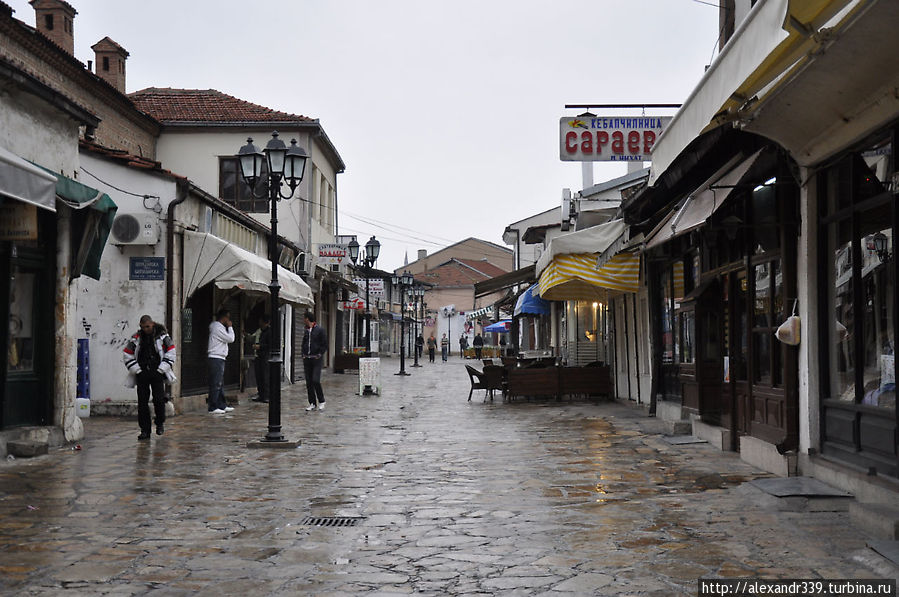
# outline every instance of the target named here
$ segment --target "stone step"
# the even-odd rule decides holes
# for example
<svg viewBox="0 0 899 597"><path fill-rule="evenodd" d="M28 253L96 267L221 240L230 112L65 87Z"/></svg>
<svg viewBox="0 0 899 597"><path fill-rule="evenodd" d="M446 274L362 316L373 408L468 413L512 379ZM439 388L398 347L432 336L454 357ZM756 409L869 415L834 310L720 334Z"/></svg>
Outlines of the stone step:
<svg viewBox="0 0 899 597"><path fill-rule="evenodd" d="M853 524L877 539L892 540L899 540L899 507L891 505L878 503L862 503L855 501L850 505L850 519Z"/></svg>
<svg viewBox="0 0 899 597"><path fill-rule="evenodd" d="M17 458L22 458L31 457L48 454L49 446L48 442L44 442L31 440L11 440L7 442L7 453Z"/></svg>

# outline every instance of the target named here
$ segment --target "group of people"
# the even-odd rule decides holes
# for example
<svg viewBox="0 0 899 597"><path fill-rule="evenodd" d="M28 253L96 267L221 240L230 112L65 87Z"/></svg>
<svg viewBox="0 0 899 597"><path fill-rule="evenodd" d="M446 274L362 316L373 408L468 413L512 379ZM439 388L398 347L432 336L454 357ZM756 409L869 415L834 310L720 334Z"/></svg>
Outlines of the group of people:
<svg viewBox="0 0 899 597"><path fill-rule="evenodd" d="M415 341L415 349L418 357L421 358L423 349L425 345L427 346L429 362L433 363L435 360L438 343L433 332L425 342L423 335L419 334ZM442 361L447 362L449 355L449 348L450 342L446 333L443 333L439 344L441 351ZM473 340L472 344L476 353L476 358L480 359L484 341L480 334L477 334ZM459 339L460 351L460 358L465 358L465 351L468 347L468 342L466 334L462 334Z"/></svg>
<svg viewBox="0 0 899 597"><path fill-rule="evenodd" d="M156 322L148 315L143 315L139 322L139 329L127 342L123 351L123 358L128 377L126 383L127 387L136 387L138 402L138 422L140 429L139 441L151 438L152 423L149 405L152 394L153 410L157 435L163 435L165 428L167 394L164 386L175 381L173 369L177 350L164 325ZM229 346L235 339L230 310L222 308L218 311L214 321L210 324L207 351L207 363L209 380L207 402L209 414L219 415L234 411L234 407L228 405L224 393L224 378ZM308 311L304 315L305 332L301 347L309 405L305 411L324 410L326 402L321 381L322 367L328 344L327 334L323 327L318 325L314 314ZM267 403L270 399L271 382L269 378L271 350L272 350L270 316L262 315L259 320L259 326L253 337L255 356L254 366L258 392L253 401Z"/></svg>

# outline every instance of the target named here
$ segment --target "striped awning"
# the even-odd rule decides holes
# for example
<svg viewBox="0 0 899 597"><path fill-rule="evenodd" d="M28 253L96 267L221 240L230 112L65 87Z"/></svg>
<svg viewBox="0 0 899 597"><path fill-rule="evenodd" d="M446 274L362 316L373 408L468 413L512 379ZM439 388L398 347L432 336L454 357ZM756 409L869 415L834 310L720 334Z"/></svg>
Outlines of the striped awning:
<svg viewBox="0 0 899 597"><path fill-rule="evenodd" d="M639 270L640 256L638 252L623 252L616 255L601 268L596 268L598 253L557 255L542 272L539 281L539 295L546 300L606 300L610 291L625 292L637 292L639 287Z"/></svg>

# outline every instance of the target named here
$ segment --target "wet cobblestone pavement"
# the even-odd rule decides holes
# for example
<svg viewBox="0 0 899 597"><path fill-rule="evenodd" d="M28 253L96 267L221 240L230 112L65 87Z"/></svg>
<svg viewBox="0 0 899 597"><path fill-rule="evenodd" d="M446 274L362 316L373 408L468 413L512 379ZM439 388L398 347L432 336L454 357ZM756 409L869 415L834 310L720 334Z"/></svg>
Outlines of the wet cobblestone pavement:
<svg viewBox="0 0 899 597"><path fill-rule="evenodd" d="M705 444L674 446L662 440L662 423L627 404L581 401L482 402L482 391L467 402L469 380L459 359L412 369L412 377L395 377L396 360L383 360L381 396L355 396L357 375L325 375L326 411L307 413L303 383L284 388L284 435L303 440L296 450L248 449L245 445L266 433L267 405L246 402L227 415L187 414L170 419L164 436L138 443L136 420L88 418L82 451L56 450L46 456L0 465L0 593L7 595L506 595L696 595L698 577L875 578L891 572L864 544L867 538L850 526L846 512L784 512L763 504L745 481L769 475ZM320 527L304 524L306 517L360 517L355 526Z"/></svg>

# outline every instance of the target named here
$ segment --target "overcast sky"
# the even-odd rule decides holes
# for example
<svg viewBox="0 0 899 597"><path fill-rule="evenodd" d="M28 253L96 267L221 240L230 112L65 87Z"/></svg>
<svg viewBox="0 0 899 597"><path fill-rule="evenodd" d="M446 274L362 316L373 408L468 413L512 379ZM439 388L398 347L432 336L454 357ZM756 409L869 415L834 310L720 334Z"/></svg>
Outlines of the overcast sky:
<svg viewBox="0 0 899 597"><path fill-rule="evenodd" d="M471 236L502 244L502 230L510 223L559 205L562 188L581 189L581 164L559 161L559 118L580 112L563 108L566 104L603 103L679 103L685 100L714 54L718 33L715 0L449 0L293 0L280 2L217 0L68 0L78 11L75 22L75 53L82 62L94 59L90 46L107 35L130 52L127 69L127 92L149 87L212 88L271 108L318 118L348 166L337 182L340 234L358 234L361 245L374 233L382 243L380 269L400 267L407 251L411 262L420 248L434 250ZM597 183L626 173L625 164L596 164L594 179ZM15 17L34 26L34 12L26 0L4 0L15 9Z"/></svg>

